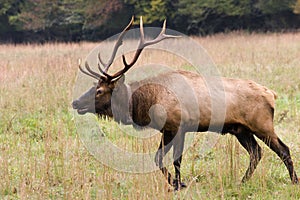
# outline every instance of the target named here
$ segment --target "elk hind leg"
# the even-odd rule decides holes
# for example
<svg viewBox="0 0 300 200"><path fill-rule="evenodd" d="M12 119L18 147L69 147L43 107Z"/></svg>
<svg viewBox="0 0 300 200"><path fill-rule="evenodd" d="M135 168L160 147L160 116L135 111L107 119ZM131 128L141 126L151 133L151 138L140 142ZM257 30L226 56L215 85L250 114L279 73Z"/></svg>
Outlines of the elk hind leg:
<svg viewBox="0 0 300 200"><path fill-rule="evenodd" d="M185 133L179 131L176 135L174 139L173 146L173 158L174 160L173 164L175 169L175 179L173 180L173 184L174 190L179 190L182 188L186 187L186 184L182 182L181 183L181 179L180 168L182 159L182 155L184 147Z"/></svg>
<svg viewBox="0 0 300 200"><path fill-rule="evenodd" d="M293 184L298 184L299 181L296 173L294 169L294 167L292 159L290 154L289 147L282 142L273 131L273 134L268 134L272 136L266 137L262 137L261 139L277 154L284 163L288 170L291 180Z"/></svg>
<svg viewBox="0 0 300 200"><path fill-rule="evenodd" d="M236 135L237 138L241 145L246 149L249 154L250 158L250 163L248 168L246 171L244 176L242 180L243 183L250 179L254 172L260 160L261 160L262 154L261 148L255 139L253 135L250 131L243 131L243 132Z"/></svg>

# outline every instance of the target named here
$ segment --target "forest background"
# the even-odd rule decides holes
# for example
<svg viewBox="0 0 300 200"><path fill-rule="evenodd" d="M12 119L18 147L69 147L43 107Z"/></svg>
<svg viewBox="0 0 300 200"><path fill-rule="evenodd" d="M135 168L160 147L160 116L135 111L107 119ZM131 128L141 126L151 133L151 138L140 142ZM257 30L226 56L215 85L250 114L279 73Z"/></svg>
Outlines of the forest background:
<svg viewBox="0 0 300 200"><path fill-rule="evenodd" d="M133 14L135 17L144 16L144 20L145 26L160 26L165 17L168 22L168 28L176 30L189 35L204 35L222 32L229 32L235 30L243 30L251 32L272 32L293 31L299 29L300 25L300 0L149 0L54 0L50 1L44 0L0 0L0 42L10 42L14 43L27 42L36 42L41 43L49 41L61 41L66 42L87 40L92 41L104 39L118 32L130 19Z"/></svg>

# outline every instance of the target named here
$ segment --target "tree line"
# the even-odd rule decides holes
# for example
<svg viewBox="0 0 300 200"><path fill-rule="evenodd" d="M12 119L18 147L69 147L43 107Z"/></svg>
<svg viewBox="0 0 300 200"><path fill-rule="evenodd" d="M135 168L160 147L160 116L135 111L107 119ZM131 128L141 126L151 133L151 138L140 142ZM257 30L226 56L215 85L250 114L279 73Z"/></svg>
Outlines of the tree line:
<svg viewBox="0 0 300 200"><path fill-rule="evenodd" d="M160 26L162 21L166 18L168 22L168 27L186 34L193 35L203 35L235 30L260 31L270 31L297 30L300 26L300 0L86 0L54 0L50 1L46 0L0 0L0 42L31 42L64 41L97 40L103 39L117 33L127 24L133 14L136 17L143 15L145 26Z"/></svg>

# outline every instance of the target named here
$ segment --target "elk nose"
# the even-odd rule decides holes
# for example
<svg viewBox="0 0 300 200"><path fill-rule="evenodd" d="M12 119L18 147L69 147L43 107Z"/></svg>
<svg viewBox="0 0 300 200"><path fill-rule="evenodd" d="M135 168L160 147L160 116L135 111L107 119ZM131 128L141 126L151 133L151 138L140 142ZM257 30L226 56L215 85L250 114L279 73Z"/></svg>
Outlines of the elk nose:
<svg viewBox="0 0 300 200"><path fill-rule="evenodd" d="M72 105L73 109L77 109L79 106L79 101L78 100L74 100L72 103Z"/></svg>

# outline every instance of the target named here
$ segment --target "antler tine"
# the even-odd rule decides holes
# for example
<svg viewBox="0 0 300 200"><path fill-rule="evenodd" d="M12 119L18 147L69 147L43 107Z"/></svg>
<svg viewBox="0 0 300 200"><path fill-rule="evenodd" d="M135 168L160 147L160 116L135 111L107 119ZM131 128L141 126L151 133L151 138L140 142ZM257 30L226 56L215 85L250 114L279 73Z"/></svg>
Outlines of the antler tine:
<svg viewBox="0 0 300 200"><path fill-rule="evenodd" d="M160 33L155 39L145 42L144 33L142 15L140 18L140 33L141 37L139 42L138 49L137 49L133 59L130 64L127 63L124 55L122 55L123 63L125 65L124 69L111 76L114 78L115 78L123 74L135 64L138 58L142 51L145 47L159 42L165 39L172 38L177 38L182 36L169 35L165 34L166 28L166 20L164 20L163 26L161 31Z"/></svg>
<svg viewBox="0 0 300 200"><path fill-rule="evenodd" d="M145 43L144 42L144 47L157 43L165 39L172 38L179 38L182 36L178 36L165 34L166 28L166 20L164 20L162 29L159 35L154 39Z"/></svg>
<svg viewBox="0 0 300 200"><path fill-rule="evenodd" d="M88 72L83 69L82 69L81 65L81 61L79 58L79 65L78 65L81 72L82 72L87 75L92 77L98 80L101 78L101 75L97 74L97 73L92 71L89 67L86 61L86 65L85 63L87 70L90 72Z"/></svg>
<svg viewBox="0 0 300 200"><path fill-rule="evenodd" d="M104 70L100 69L102 67L98 65L99 69L101 72L102 74L102 71L107 72L113 61L116 55L118 49L122 44L122 40L125 35L126 32L130 29L133 24L134 20L134 16L132 16L131 20L127 26L125 28L120 34L118 38L116 43L115 44L111 58L109 59L108 63L104 63L102 59L101 60L100 52L98 55L99 62L104 66ZM104 73L105 76L109 75L106 73Z"/></svg>
<svg viewBox="0 0 300 200"><path fill-rule="evenodd" d="M129 64L127 64L126 60L124 55L122 55L123 63L124 64L126 69L128 68L128 69L132 66L134 65L138 58L144 47L145 41L143 25L143 20L141 15L140 18L140 39L138 47L135 55L131 63Z"/></svg>
<svg viewBox="0 0 300 200"><path fill-rule="evenodd" d="M144 32L143 25L143 20L141 15L140 17L140 35L141 35L140 39L139 46L145 42Z"/></svg>
<svg viewBox="0 0 300 200"><path fill-rule="evenodd" d="M113 79L112 78L106 71L101 68L100 63L102 64L101 58L100 57L100 53L98 53L98 60L99 58L98 67L99 71L105 76L109 79Z"/></svg>
<svg viewBox="0 0 300 200"><path fill-rule="evenodd" d="M89 73L97 77L101 78L101 75L91 70L89 66L87 60L85 63L85 67L88 71Z"/></svg>

